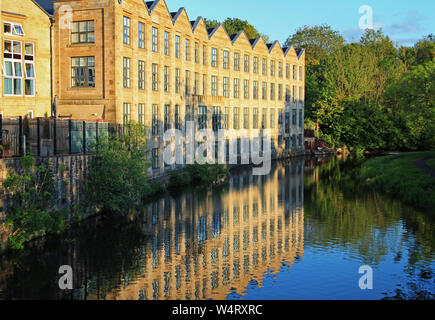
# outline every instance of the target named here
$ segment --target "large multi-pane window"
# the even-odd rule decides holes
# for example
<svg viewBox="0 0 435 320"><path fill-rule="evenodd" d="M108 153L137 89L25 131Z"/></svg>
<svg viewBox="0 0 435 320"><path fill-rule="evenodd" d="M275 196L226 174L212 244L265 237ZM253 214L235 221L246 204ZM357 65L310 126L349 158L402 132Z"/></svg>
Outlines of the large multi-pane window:
<svg viewBox="0 0 435 320"><path fill-rule="evenodd" d="M254 99L258 99L258 81L254 80L253 83L253 97Z"/></svg>
<svg viewBox="0 0 435 320"><path fill-rule="evenodd" d="M194 84L193 91L194 95L198 95L199 91L199 73L195 73L194 78Z"/></svg>
<svg viewBox="0 0 435 320"><path fill-rule="evenodd" d="M195 42L194 55L194 57L195 63L199 63L199 43L197 42Z"/></svg>
<svg viewBox="0 0 435 320"><path fill-rule="evenodd" d="M234 98L238 98L240 97L239 88L240 90L239 80L240 79L236 78L234 80Z"/></svg>
<svg viewBox="0 0 435 320"><path fill-rule="evenodd" d="M4 74L4 95L22 95L22 80L23 76L22 65L22 43L18 41L14 41L4 40L4 63L5 67Z"/></svg>
<svg viewBox="0 0 435 320"><path fill-rule="evenodd" d="M267 124L266 121L267 113L266 115L267 110L268 109L264 108L262 110L262 116L261 127L262 129L266 129Z"/></svg>
<svg viewBox="0 0 435 320"><path fill-rule="evenodd" d="M152 107L152 135L155 136L159 134L159 106L155 104L153 104Z"/></svg>
<svg viewBox="0 0 435 320"><path fill-rule="evenodd" d="M221 129L221 111L220 107L215 106L214 108L213 106L212 123L212 128L215 132Z"/></svg>
<svg viewBox="0 0 435 320"><path fill-rule="evenodd" d="M180 58L180 36L176 35L175 38L175 56L176 58Z"/></svg>
<svg viewBox="0 0 435 320"><path fill-rule="evenodd" d="M190 71L186 70L185 73L185 94L186 96L190 95Z"/></svg>
<svg viewBox="0 0 435 320"><path fill-rule="evenodd" d="M164 107L164 131L171 129L170 120L170 106L169 104L165 104Z"/></svg>
<svg viewBox="0 0 435 320"><path fill-rule="evenodd" d="M189 61L190 59L190 41L191 40L187 39L185 41L185 55L186 61Z"/></svg>
<svg viewBox="0 0 435 320"><path fill-rule="evenodd" d="M174 119L174 123L175 129L179 130L180 128L181 130L180 117L180 107L178 104L176 105L175 106Z"/></svg>
<svg viewBox="0 0 435 320"><path fill-rule="evenodd" d="M278 75L281 79L283 75L283 66L282 62L279 62L278 65Z"/></svg>
<svg viewBox="0 0 435 320"><path fill-rule="evenodd" d="M202 91L204 92L202 92L205 97L207 90L207 75L205 74L203 74L202 89L203 89Z"/></svg>
<svg viewBox="0 0 435 320"><path fill-rule="evenodd" d="M71 35L71 43L75 44L78 43L94 43L95 39L94 34L94 22L95 21L92 20L88 21L82 21L72 22Z"/></svg>
<svg viewBox="0 0 435 320"><path fill-rule="evenodd" d="M207 127L207 107L205 106L199 106L198 111L198 128L199 130L206 129Z"/></svg>
<svg viewBox="0 0 435 320"><path fill-rule="evenodd" d="M158 64L152 64L152 91L158 91Z"/></svg>
<svg viewBox="0 0 435 320"><path fill-rule="evenodd" d="M131 121L131 104L129 103L124 103L123 106L123 124L126 125Z"/></svg>
<svg viewBox="0 0 435 320"><path fill-rule="evenodd" d="M262 99L265 100L267 99L267 84L268 83L264 82L262 84Z"/></svg>
<svg viewBox="0 0 435 320"><path fill-rule="evenodd" d="M238 130L239 128L239 109L240 108L237 107L233 108L233 126L235 130Z"/></svg>
<svg viewBox="0 0 435 320"><path fill-rule="evenodd" d="M138 48L143 49L145 48L145 27L144 23L140 22L138 24Z"/></svg>
<svg viewBox="0 0 435 320"><path fill-rule="evenodd" d="M211 66L213 67L217 67L217 62L218 64L217 59L218 61L217 52L217 48L211 48Z"/></svg>
<svg viewBox="0 0 435 320"><path fill-rule="evenodd" d="M297 66L295 65L291 66L293 67L293 80L297 80Z"/></svg>
<svg viewBox="0 0 435 320"><path fill-rule="evenodd" d="M290 88L287 84L286 86L285 100L287 103L291 102Z"/></svg>
<svg viewBox="0 0 435 320"><path fill-rule="evenodd" d="M155 170L159 169L159 149L157 148L153 148L152 151L152 169Z"/></svg>
<svg viewBox="0 0 435 320"><path fill-rule="evenodd" d="M290 77L290 64L287 63L286 66L286 78L289 79Z"/></svg>
<svg viewBox="0 0 435 320"><path fill-rule="evenodd" d="M244 125L244 129L249 129L249 108L244 108L244 122L243 120Z"/></svg>
<svg viewBox="0 0 435 320"><path fill-rule="evenodd" d="M249 68L250 63L250 59L249 55L244 55L244 72L250 72L250 66Z"/></svg>
<svg viewBox="0 0 435 320"><path fill-rule="evenodd" d="M235 52L234 55L234 69L235 71L239 71L240 69L240 62L239 53Z"/></svg>
<svg viewBox="0 0 435 320"><path fill-rule="evenodd" d="M271 83L270 86L270 100L275 100L275 83Z"/></svg>
<svg viewBox="0 0 435 320"><path fill-rule="evenodd" d="M158 52L158 29L156 27L152 27L152 51L154 52Z"/></svg>
<svg viewBox="0 0 435 320"><path fill-rule="evenodd" d="M278 100L280 100L281 102L282 98L282 84L278 84Z"/></svg>
<svg viewBox="0 0 435 320"><path fill-rule="evenodd" d="M229 51L227 50L223 50L223 68L225 69L229 69Z"/></svg>
<svg viewBox="0 0 435 320"><path fill-rule="evenodd" d="M295 126L297 125L297 111L296 109L292 109L292 125Z"/></svg>
<svg viewBox="0 0 435 320"><path fill-rule="evenodd" d="M296 103L297 99L297 93L296 89L297 90L296 86L291 87L293 88L292 93L292 102L295 103Z"/></svg>
<svg viewBox="0 0 435 320"><path fill-rule="evenodd" d="M217 76L213 76L215 75L211 76L211 95L213 96L217 96L217 92L218 90L217 86L219 85L217 83L218 79L217 81Z"/></svg>
<svg viewBox="0 0 435 320"><path fill-rule="evenodd" d="M124 16L123 19L123 43L129 45L130 45L131 41L131 23L130 18Z"/></svg>
<svg viewBox="0 0 435 320"><path fill-rule="evenodd" d="M139 60L138 63L138 88L141 90L145 90L145 62L141 60Z"/></svg>
<svg viewBox="0 0 435 320"><path fill-rule="evenodd" d="M175 71L175 91L177 94L180 93L180 69L177 68Z"/></svg>
<svg viewBox="0 0 435 320"><path fill-rule="evenodd" d="M203 65L207 65L207 49L205 45L203 47Z"/></svg>
<svg viewBox="0 0 435 320"><path fill-rule="evenodd" d="M249 99L249 80L244 80L244 99Z"/></svg>
<svg viewBox="0 0 435 320"><path fill-rule="evenodd" d="M71 67L72 87L95 87L95 57L71 57Z"/></svg>
<svg viewBox="0 0 435 320"><path fill-rule="evenodd" d="M165 92L169 92L170 84L170 83L169 66L165 66L164 69L164 90Z"/></svg>
<svg viewBox="0 0 435 320"><path fill-rule="evenodd" d="M275 128L275 110L276 109L272 108L270 110L270 127L271 129Z"/></svg>
<svg viewBox="0 0 435 320"><path fill-rule="evenodd" d="M225 107L224 109L223 124L223 128L226 130L230 129L229 128L229 107Z"/></svg>
<svg viewBox="0 0 435 320"><path fill-rule="evenodd" d="M263 75L267 75L267 61L264 57L262 60L262 73Z"/></svg>
<svg viewBox="0 0 435 320"><path fill-rule="evenodd" d="M275 76L275 61L271 61L270 66L270 74L271 76Z"/></svg>
<svg viewBox="0 0 435 320"><path fill-rule="evenodd" d="M130 67L131 59L127 57L124 57L123 60L123 87L126 88L130 88L130 81L131 77L130 73L131 69Z"/></svg>
<svg viewBox="0 0 435 320"><path fill-rule="evenodd" d="M229 96L229 79L228 77L224 77L223 80L223 96L228 98Z"/></svg>
<svg viewBox="0 0 435 320"><path fill-rule="evenodd" d="M168 31L165 31L164 34L164 54L168 56L170 55L169 43L170 39L169 38L170 36Z"/></svg>
<svg viewBox="0 0 435 320"><path fill-rule="evenodd" d="M32 43L25 43L25 63L24 61L25 69L24 67L25 75L25 95L28 96L34 96L35 94L35 80L36 78L34 64L35 59L35 55L34 44Z"/></svg>
<svg viewBox="0 0 435 320"><path fill-rule="evenodd" d="M304 99L303 94L303 88L301 87L299 87L299 102L302 106L303 102L303 97Z"/></svg>
<svg viewBox="0 0 435 320"><path fill-rule="evenodd" d="M253 111L253 129L258 129L258 108L254 108Z"/></svg>
<svg viewBox="0 0 435 320"><path fill-rule="evenodd" d="M254 57L253 60L253 73L256 74L258 73L258 57Z"/></svg>
<svg viewBox="0 0 435 320"><path fill-rule="evenodd" d="M301 66L299 66L299 80L303 80L303 67Z"/></svg>
<svg viewBox="0 0 435 320"><path fill-rule="evenodd" d="M138 123L142 125L146 124L145 123L145 104L141 103L139 103L138 106Z"/></svg>

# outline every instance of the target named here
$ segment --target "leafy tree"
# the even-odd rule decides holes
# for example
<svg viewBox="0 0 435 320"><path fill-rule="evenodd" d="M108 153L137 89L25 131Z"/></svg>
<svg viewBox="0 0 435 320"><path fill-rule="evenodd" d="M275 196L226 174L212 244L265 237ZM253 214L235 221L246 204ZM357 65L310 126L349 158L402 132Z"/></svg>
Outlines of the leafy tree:
<svg viewBox="0 0 435 320"><path fill-rule="evenodd" d="M238 18L228 18L222 23L227 33L230 35L236 34L243 30L246 34L249 39L255 39L262 35L266 42L269 42L269 37L260 33L257 29L246 20L242 20ZM204 19L207 28L215 28L221 23L216 20L212 20Z"/></svg>
<svg viewBox="0 0 435 320"><path fill-rule="evenodd" d="M416 54L416 60L417 64L423 64L434 60L435 54L435 36L432 34L430 34L418 42L417 42L415 46Z"/></svg>

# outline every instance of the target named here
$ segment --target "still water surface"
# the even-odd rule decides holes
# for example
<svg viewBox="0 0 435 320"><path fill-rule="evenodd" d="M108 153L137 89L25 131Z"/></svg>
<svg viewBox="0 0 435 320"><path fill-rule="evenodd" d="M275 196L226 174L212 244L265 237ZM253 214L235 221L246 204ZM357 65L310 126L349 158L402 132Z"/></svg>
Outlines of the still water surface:
<svg viewBox="0 0 435 320"><path fill-rule="evenodd" d="M186 191L180 195L159 200L122 220L102 216L59 237L51 237L42 243L34 244L22 253L0 257L0 299L145 299L149 300L204 299L408 299L435 299L435 230L431 212L419 212L400 203L400 199L391 199L363 187L353 176L354 160L325 159L299 160L275 163L270 175L262 177L250 176L251 170L243 169L234 172L227 186L212 190L196 189ZM58 270L61 265L71 265L74 271L74 290L61 292L58 287ZM363 264L373 267L374 289L362 291L359 287L359 269Z"/></svg>

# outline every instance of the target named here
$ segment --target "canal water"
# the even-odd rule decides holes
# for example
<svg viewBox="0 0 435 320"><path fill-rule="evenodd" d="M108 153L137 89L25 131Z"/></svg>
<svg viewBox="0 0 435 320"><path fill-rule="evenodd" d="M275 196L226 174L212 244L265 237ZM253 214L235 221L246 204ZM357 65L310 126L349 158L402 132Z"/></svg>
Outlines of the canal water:
<svg viewBox="0 0 435 320"><path fill-rule="evenodd" d="M356 159L302 159L274 163L271 173L267 176L253 177L250 169L235 170L226 186L213 189L200 188L187 190L176 196L161 199L124 218L102 216L76 227L65 235L53 237L34 243L22 252L0 257L0 299L134 299L150 300L241 299L435 299L435 230L432 212L421 212L404 205L397 199L390 198L366 188L355 177ZM73 290L61 291L58 286L59 268L64 264L73 268ZM366 275L358 273L361 266L369 266L373 273L373 289L360 289L360 278Z"/></svg>

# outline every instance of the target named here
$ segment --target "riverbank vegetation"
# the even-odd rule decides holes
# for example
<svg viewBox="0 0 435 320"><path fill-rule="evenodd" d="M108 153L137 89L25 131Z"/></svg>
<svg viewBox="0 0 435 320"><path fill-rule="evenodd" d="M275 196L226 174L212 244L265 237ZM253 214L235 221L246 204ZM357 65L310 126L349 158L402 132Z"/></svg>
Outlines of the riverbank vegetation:
<svg viewBox="0 0 435 320"><path fill-rule="evenodd" d="M421 152L415 153L382 157L371 159L362 164L360 171L359 177L364 180L367 184L385 192L411 205L424 209L433 209L435 206L435 179L423 170L417 167L414 163L416 160L435 157L435 152Z"/></svg>

